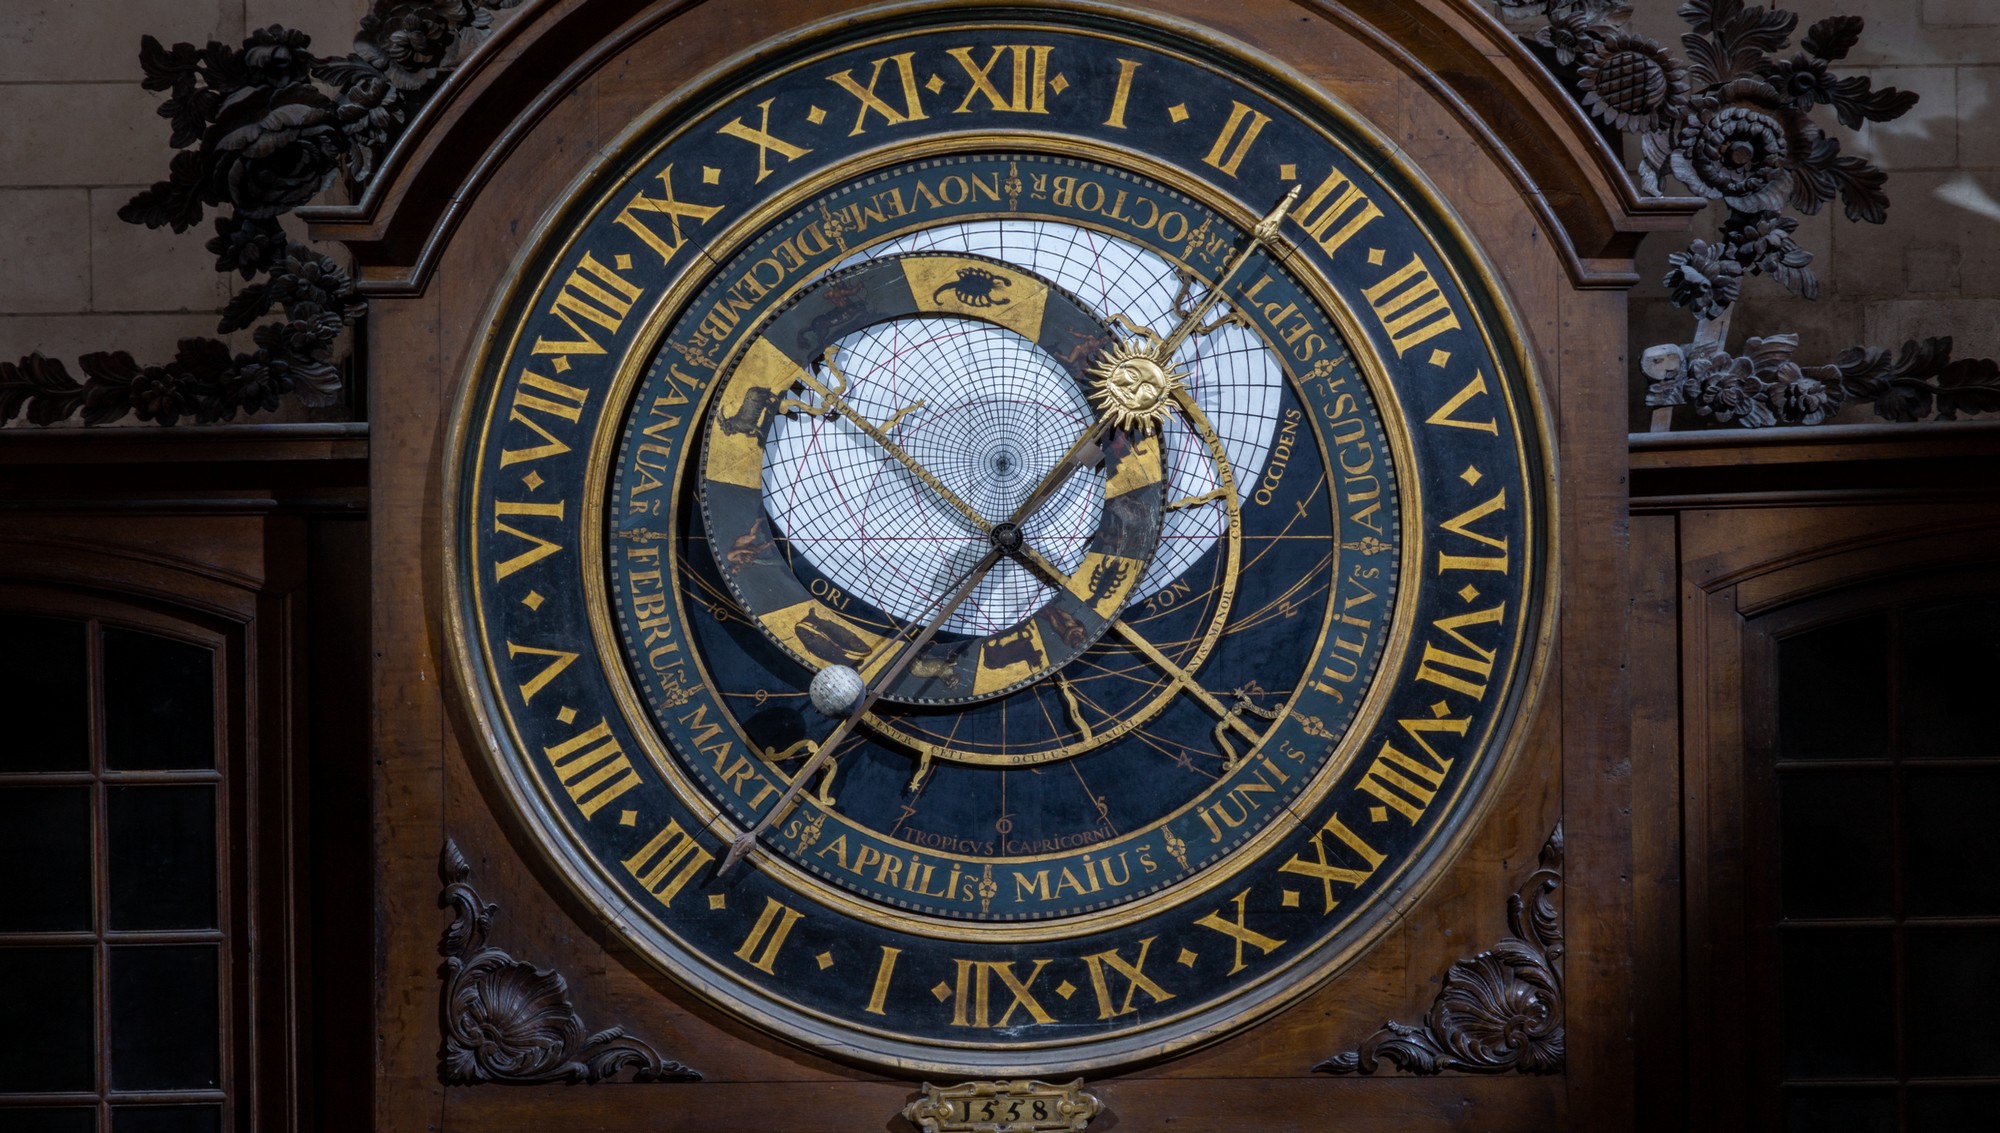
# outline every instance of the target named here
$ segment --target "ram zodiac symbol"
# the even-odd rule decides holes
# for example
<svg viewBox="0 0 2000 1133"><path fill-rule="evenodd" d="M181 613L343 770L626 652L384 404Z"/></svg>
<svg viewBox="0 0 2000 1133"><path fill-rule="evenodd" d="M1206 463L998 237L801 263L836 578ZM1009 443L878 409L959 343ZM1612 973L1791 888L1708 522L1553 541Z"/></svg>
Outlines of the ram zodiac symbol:
<svg viewBox="0 0 2000 1133"><path fill-rule="evenodd" d="M967 307L982 308L1009 304L1012 300L996 295L997 291L1011 286L1011 279L978 267L965 267L959 269L955 280L941 286L934 291L932 300L935 305L946 291L952 292L957 301Z"/></svg>

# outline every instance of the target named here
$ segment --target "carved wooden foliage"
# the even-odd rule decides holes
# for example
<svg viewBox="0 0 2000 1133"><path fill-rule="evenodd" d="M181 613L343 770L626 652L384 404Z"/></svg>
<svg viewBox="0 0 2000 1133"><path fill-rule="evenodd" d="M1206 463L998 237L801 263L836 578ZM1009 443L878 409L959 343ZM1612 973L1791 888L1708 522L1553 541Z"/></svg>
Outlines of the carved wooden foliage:
<svg viewBox="0 0 2000 1133"><path fill-rule="evenodd" d="M1836 75L1834 68L1858 44L1865 22L1859 17L1837 16L1818 21L1790 50L1799 17L1790 11L1732 0L1687 0L1676 12L1692 29L1680 39L1685 58L1625 26L1632 8L1614 0L1499 0L1501 15L1526 24L1525 37L1548 49L1584 107L1613 130L1638 135L1642 142L1638 175L1643 189L1658 195L1666 177L1729 210L1721 242L1697 245L1677 257L1666 282L1678 304L1710 319L1734 302L1742 276L1764 274L1802 297L1816 298L1819 284L1808 266L1814 257L1791 239L1799 223L1787 211L1812 215L1839 198L1849 220L1882 223L1887 217L1886 174L1862 157L1846 154L1811 115L1828 106L1845 127L1900 118L1918 102L1916 93L1876 87L1867 76Z"/></svg>
<svg viewBox="0 0 2000 1133"><path fill-rule="evenodd" d="M600 1083L629 1069L637 1083L700 1080L700 1072L664 1057L648 1043L628 1036L618 1027L589 1033L572 1005L565 979L558 973L516 959L486 943L496 905L485 903L469 883L470 867L454 842L447 839L441 855L440 876L445 885L439 903L455 912L439 943L442 965L440 1079L453 1086L492 1082L517 1084Z"/></svg>
<svg viewBox="0 0 2000 1133"><path fill-rule="evenodd" d="M235 352L216 338L184 338L170 361L142 364L125 351L93 352L78 359L82 382L39 351L11 364L0 360L0 425L22 415L30 424L55 424L80 413L87 426L107 423L128 416L169 426L185 418L205 424L274 409L289 394L311 408L336 404L343 384L334 351L343 332L366 310L349 274L334 259L289 238L278 219L313 199L343 173L354 186L368 182L381 158L446 72L490 31L493 10L511 8L521 0L376 0L345 57L315 57L307 34L275 25L252 32L238 48L219 43L165 45L145 35L139 57L146 89L170 93L157 112L171 123L169 176L134 196L118 213L127 222L185 232L215 208L215 236L206 243L220 273L238 272L247 281L217 323L219 335L251 328L255 351Z"/></svg>
<svg viewBox="0 0 2000 1133"><path fill-rule="evenodd" d="M1318 1072L1373 1074L1384 1057L1408 1072L1427 1075L1449 1070L1477 1073L1518 1072L1544 1074L1561 1070L1564 1056L1561 908L1557 900L1562 878L1563 835L1559 824L1542 848L1539 867L1508 901L1508 918L1513 935L1473 957L1455 962L1445 976L1444 986L1421 1026L1389 1021L1354 1050L1332 1056L1312 1067Z"/></svg>
<svg viewBox="0 0 2000 1133"><path fill-rule="evenodd" d="M1952 339L1947 336L1907 342L1894 357L1887 349L1856 347L1844 351L1829 365L1801 366L1791 358L1800 341L1795 334L1750 337L1737 354L1713 345L1657 346L1646 351L1641 364L1650 381L1646 401L1653 408L1689 405L1699 417L1750 427L1819 425L1850 401L1869 401L1878 416L1894 421L1953 420L1961 413L2000 412L2000 365L1991 359L1951 359Z"/></svg>

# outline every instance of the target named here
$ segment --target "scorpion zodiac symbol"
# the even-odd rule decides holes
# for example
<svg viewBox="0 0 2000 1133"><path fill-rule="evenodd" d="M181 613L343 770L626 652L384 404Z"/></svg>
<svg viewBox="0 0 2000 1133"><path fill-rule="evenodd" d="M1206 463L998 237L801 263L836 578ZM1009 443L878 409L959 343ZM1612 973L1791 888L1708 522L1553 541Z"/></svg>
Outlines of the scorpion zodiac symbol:
<svg viewBox="0 0 2000 1133"><path fill-rule="evenodd" d="M955 280L938 287L931 300L935 303L949 290L959 302L967 307L982 308L1009 304L1011 299L997 296L996 292L1011 285L1011 279L981 268L967 267L959 269Z"/></svg>
<svg viewBox="0 0 2000 1133"><path fill-rule="evenodd" d="M1089 582L1090 601L1095 607L1109 599L1126 580L1130 569L1128 564L1112 560L1106 560L1099 563L1093 568Z"/></svg>

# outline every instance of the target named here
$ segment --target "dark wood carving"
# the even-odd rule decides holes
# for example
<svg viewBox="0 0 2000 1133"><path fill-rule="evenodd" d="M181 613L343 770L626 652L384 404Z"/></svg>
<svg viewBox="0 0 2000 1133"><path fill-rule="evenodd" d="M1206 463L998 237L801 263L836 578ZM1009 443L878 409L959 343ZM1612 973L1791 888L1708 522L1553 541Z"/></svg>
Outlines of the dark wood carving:
<svg viewBox="0 0 2000 1133"><path fill-rule="evenodd" d="M1826 366L1801 366L1792 360L1798 336L1774 333L1751 338L1738 353L1726 351L1728 318L1748 276L1766 275L1797 296L1815 300L1820 292L1811 252L1796 244L1797 214L1815 215L1837 198L1850 221L1881 224L1888 218L1887 174L1861 157L1846 154L1811 116L1825 106L1848 128L1899 118L1915 106L1918 95L1833 70L1859 43L1865 24L1861 17L1833 16L1814 23L1787 57L1798 15L1737 0L1687 0L1676 12L1693 29L1681 37L1686 60L1624 26L1633 9L1618 0L1498 0L1500 12L1546 52L1583 107L1610 129L1641 137L1641 189L1658 196L1667 177L1727 211L1718 241L1695 240L1670 256L1664 284L1674 303L1700 320L1693 344L1655 346L1645 354L1648 407L1691 406L1698 421L1750 427L1820 425L1851 401L1866 401L1887 421L1954 420L1959 413L2000 411L2000 366L1990 359L1952 360L1949 337L1908 341L1898 352L1863 346L1845 350Z"/></svg>
<svg viewBox="0 0 2000 1133"><path fill-rule="evenodd" d="M1512 1069L1522 1073L1551 1074L1563 1068L1564 1053L1561 908L1555 899L1562 881L1563 834L1559 823L1540 852L1540 866L1508 901L1511 935L1489 950L1451 965L1442 989L1421 1027L1389 1021L1354 1050L1337 1054L1313 1066L1315 1072L1373 1074L1385 1056L1407 1072L1426 1075L1448 1070L1492 1074Z"/></svg>
<svg viewBox="0 0 2000 1133"><path fill-rule="evenodd" d="M1952 339L1947 336L1907 342L1893 359L1887 349L1856 347L1843 351L1830 365L1802 366L1792 360L1799 336L1787 334L1749 338L1735 355L1713 344L1655 346L1647 350L1641 364L1650 381L1645 403L1655 408L1691 405L1698 416L1748 427L1821 424L1849 400L1872 401L1876 415L1891 421L1954 420L1962 412L2000 412L2000 364L1989 358L1951 360Z"/></svg>
<svg viewBox="0 0 2000 1133"><path fill-rule="evenodd" d="M352 186L367 184L380 159L450 68L487 35L495 9L513 8L521 0L378 0L358 29L351 55L315 57L307 34L276 25L253 32L238 49L216 42L166 46L144 36L139 57L145 89L171 92L157 112L172 123L170 176L133 197L118 213L127 222L184 233L214 207L216 235L205 244L220 272L253 281L232 298L217 326L219 335L253 328L254 352L235 352L217 338L183 338L173 360L144 365L122 350L80 356L81 383L59 361L35 352L16 363L0 362L0 424L22 415L32 424L53 424L80 413L88 426L131 416L168 426L184 418L208 424L274 408L289 394L311 408L337 404L344 382L334 351L340 337L366 310L351 277L334 259L288 237L278 219L310 201L344 173Z"/></svg>
<svg viewBox="0 0 2000 1133"><path fill-rule="evenodd" d="M1763 273L1806 299L1818 296L1818 281L1808 266L1814 257L1792 240L1799 223L1785 211L1814 215L1838 197L1849 220L1882 223L1887 219L1886 174L1863 158L1845 154L1810 116L1818 107L1831 106L1843 126L1896 119L1915 107L1918 95L1888 87L1877 90L1867 76L1834 76L1831 68L1858 44L1865 21L1858 17L1833 16L1813 24L1790 57L1784 57L1799 17L1783 8L1744 5L1743 0L1687 0L1676 12L1693 29L1682 36L1685 62L1657 42L1624 27L1633 9L1618 0L1499 0L1502 15L1531 27L1524 35L1548 50L1585 109L1611 129L1642 138L1639 178L1644 191L1658 196L1668 175L1698 196L1729 209L1720 244L1697 243L1674 257L1667 282L1677 304L1710 318L1734 302L1743 277Z"/></svg>
<svg viewBox="0 0 2000 1133"><path fill-rule="evenodd" d="M539 969L486 944L495 905L484 902L468 882L470 867L454 842L447 838L441 855L440 876L445 885L439 904L455 912L440 941L442 991L439 1014L443 1040L439 1053L439 1077L448 1085L569 1083L595 1084L629 1069L636 1082L692 1081L701 1079L699 1071L665 1058L646 1042L626 1036L618 1026L589 1034L570 1001L566 980L556 971Z"/></svg>

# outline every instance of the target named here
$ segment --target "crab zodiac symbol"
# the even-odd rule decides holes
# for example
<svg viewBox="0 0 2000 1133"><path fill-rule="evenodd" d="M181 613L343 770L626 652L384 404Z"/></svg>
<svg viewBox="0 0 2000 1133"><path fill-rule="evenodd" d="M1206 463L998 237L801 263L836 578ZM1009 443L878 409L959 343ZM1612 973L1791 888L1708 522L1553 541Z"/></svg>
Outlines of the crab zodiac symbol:
<svg viewBox="0 0 2000 1133"><path fill-rule="evenodd" d="M1011 299L996 296L996 292L1011 285L1011 279L981 268L967 267L959 269L955 280L938 287L931 300L935 303L949 290L959 302L968 307L982 308L1009 304Z"/></svg>

